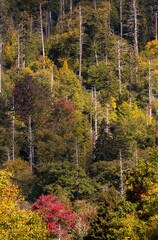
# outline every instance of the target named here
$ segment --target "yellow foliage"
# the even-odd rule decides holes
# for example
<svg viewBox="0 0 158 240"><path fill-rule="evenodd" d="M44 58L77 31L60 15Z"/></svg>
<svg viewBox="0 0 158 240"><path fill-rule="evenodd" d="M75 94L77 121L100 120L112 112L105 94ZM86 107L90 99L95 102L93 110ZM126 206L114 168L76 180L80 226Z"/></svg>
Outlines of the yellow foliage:
<svg viewBox="0 0 158 240"><path fill-rule="evenodd" d="M25 240L32 239L48 239L47 236L47 230L45 225L42 221L42 219L37 213L33 212L30 210L21 210L19 207L20 202L24 200L24 199L20 194L19 190L17 186L13 184L10 178L13 175L5 170L0 170L0 239L6 240L17 239L27 239Z"/></svg>

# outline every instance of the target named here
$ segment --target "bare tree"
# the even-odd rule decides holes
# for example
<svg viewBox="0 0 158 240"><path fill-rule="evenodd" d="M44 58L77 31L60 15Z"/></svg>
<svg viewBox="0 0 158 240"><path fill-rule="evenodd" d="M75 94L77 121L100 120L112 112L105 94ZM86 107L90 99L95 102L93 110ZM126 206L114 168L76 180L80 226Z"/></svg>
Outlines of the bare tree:
<svg viewBox="0 0 158 240"><path fill-rule="evenodd" d="M72 4L72 0L70 0L70 11L71 13L73 8Z"/></svg>
<svg viewBox="0 0 158 240"><path fill-rule="evenodd" d="M119 152L120 158L120 195L122 199L123 195L124 189L123 178L123 173L122 160L122 155L121 148Z"/></svg>
<svg viewBox="0 0 158 240"><path fill-rule="evenodd" d="M123 34L123 27L122 14L122 0L120 0L120 35L122 38Z"/></svg>
<svg viewBox="0 0 158 240"><path fill-rule="evenodd" d="M152 110L152 89L151 74L151 60L149 60L149 120L151 124Z"/></svg>
<svg viewBox="0 0 158 240"><path fill-rule="evenodd" d="M1 96L2 88L2 34L0 34L0 94Z"/></svg>
<svg viewBox="0 0 158 240"><path fill-rule="evenodd" d="M34 142L32 130L32 118L30 114L29 117L29 123L28 127L29 133L28 137L29 151L29 157L30 169L31 173L33 169L34 153Z"/></svg>
<svg viewBox="0 0 158 240"><path fill-rule="evenodd" d="M54 79L54 72L53 67L52 65L52 69L51 82L51 93L53 93Z"/></svg>
<svg viewBox="0 0 158 240"><path fill-rule="evenodd" d="M43 69L45 69L45 55L44 42L43 26L42 19L42 13L41 2L40 5L40 20L41 34L42 48L42 53L44 58L43 65Z"/></svg>
<svg viewBox="0 0 158 240"><path fill-rule="evenodd" d="M107 102L106 107L106 133L110 132L109 131L109 125L108 127L109 123L109 104Z"/></svg>
<svg viewBox="0 0 158 240"><path fill-rule="evenodd" d="M80 3L79 10L79 36L80 34L79 39L79 75L81 78L82 70L82 14L81 9L81 5Z"/></svg>
<svg viewBox="0 0 158 240"><path fill-rule="evenodd" d="M119 86L119 100L121 100L121 73L120 60L120 42L118 39L117 46L118 62L118 72Z"/></svg>
<svg viewBox="0 0 158 240"><path fill-rule="evenodd" d="M78 166L78 139L79 138L75 137L75 142L76 154L75 163L76 161L76 166Z"/></svg>
<svg viewBox="0 0 158 240"><path fill-rule="evenodd" d="M134 28L134 47L135 55L137 58L138 54L138 28L137 23L138 25L137 20L137 4L136 0L133 0L133 16L134 20L133 18Z"/></svg>
<svg viewBox="0 0 158 240"><path fill-rule="evenodd" d="M156 27L155 32L156 30L155 38L157 42L158 39L158 16L157 12L158 14L157 10L155 15L156 21Z"/></svg>

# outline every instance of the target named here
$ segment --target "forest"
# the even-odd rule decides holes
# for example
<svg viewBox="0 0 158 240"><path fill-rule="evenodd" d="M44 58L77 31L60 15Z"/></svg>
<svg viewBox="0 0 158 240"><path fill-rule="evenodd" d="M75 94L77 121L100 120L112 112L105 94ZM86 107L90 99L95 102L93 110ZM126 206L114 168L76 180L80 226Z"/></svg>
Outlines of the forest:
<svg viewBox="0 0 158 240"><path fill-rule="evenodd" d="M0 0L0 239L5 240L21 239L26 240L42 240L46 239L71 240L158 240L158 25L158 0L152 0L4 0Z"/></svg>

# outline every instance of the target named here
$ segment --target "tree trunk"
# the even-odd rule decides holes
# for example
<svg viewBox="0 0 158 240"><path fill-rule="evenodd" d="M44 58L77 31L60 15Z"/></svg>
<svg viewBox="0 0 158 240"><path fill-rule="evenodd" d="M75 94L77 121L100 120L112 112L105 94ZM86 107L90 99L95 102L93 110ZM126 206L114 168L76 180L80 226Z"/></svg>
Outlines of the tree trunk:
<svg viewBox="0 0 158 240"><path fill-rule="evenodd" d="M19 69L20 65L20 43L19 30L18 31L18 61L17 66Z"/></svg>
<svg viewBox="0 0 158 240"><path fill-rule="evenodd" d="M131 95L131 81L132 83L131 78L132 78L131 73L131 51L129 54L129 103L131 107L132 102Z"/></svg>
<svg viewBox="0 0 158 240"><path fill-rule="evenodd" d="M81 4L79 7L79 29L80 33L79 46L79 75L81 78L82 70L82 17L81 8Z"/></svg>
<svg viewBox="0 0 158 240"><path fill-rule="evenodd" d="M96 48L95 49L95 56L96 64L98 67L98 56ZM95 44L95 40L94 43L94 48L96 45Z"/></svg>
<svg viewBox="0 0 158 240"><path fill-rule="evenodd" d="M78 166L78 138L76 136L75 140L76 150L76 156L75 163L76 161L76 166Z"/></svg>
<svg viewBox="0 0 158 240"><path fill-rule="evenodd" d="M30 169L32 173L33 167L34 153L34 146L33 141L32 126L32 118L30 114L29 116L29 127L28 125L29 131L29 136L28 140L29 144L29 157Z"/></svg>
<svg viewBox="0 0 158 240"><path fill-rule="evenodd" d="M136 0L133 0L133 8L134 22L134 45L135 55L137 58L138 54L138 36L137 21L137 10L136 3L137 5Z"/></svg>
<svg viewBox="0 0 158 240"><path fill-rule="evenodd" d="M15 113L13 112L12 126L12 159L14 162L15 158Z"/></svg>
<svg viewBox="0 0 158 240"><path fill-rule="evenodd" d="M51 92L53 95L53 91L54 79L54 72L53 67L52 65L52 69L51 82Z"/></svg>
<svg viewBox="0 0 158 240"><path fill-rule="evenodd" d="M0 33L0 95L1 97L2 87L2 36Z"/></svg>
<svg viewBox="0 0 158 240"><path fill-rule="evenodd" d="M94 8L96 11L97 7L97 0L94 0Z"/></svg>
<svg viewBox="0 0 158 240"><path fill-rule="evenodd" d="M158 23L157 25L158 19L158 13L157 15L158 12L156 10L156 30L155 28L156 32L156 36L155 34L156 42L158 39Z"/></svg>
<svg viewBox="0 0 158 240"><path fill-rule="evenodd" d="M120 61L120 43L118 40L117 45L118 59L118 71L119 85L119 100L121 100L121 74Z"/></svg>
<svg viewBox="0 0 158 240"><path fill-rule="evenodd" d="M94 88L94 93L95 107L95 143L96 141L98 136L97 131L97 98L96 89L96 85Z"/></svg>
<svg viewBox="0 0 158 240"><path fill-rule="evenodd" d="M70 0L70 12L72 12L72 0Z"/></svg>
<svg viewBox="0 0 158 240"><path fill-rule="evenodd" d="M108 102L106 105L106 133L108 133L109 129L108 125L109 123L109 115L108 117L109 113L109 111Z"/></svg>
<svg viewBox="0 0 158 240"><path fill-rule="evenodd" d="M42 19L42 12L41 3L40 6L40 20L41 34L42 48L42 52L44 60L43 61L43 69L45 69L45 55L44 42L43 28Z"/></svg>
<svg viewBox="0 0 158 240"><path fill-rule="evenodd" d="M124 187L123 184L123 175L122 162L122 157L121 148L120 151L120 195L122 199L123 195L123 190L124 192L123 187Z"/></svg>
<svg viewBox="0 0 158 240"><path fill-rule="evenodd" d="M149 59L149 121L151 125L152 110L152 89L151 74L151 62Z"/></svg>
<svg viewBox="0 0 158 240"><path fill-rule="evenodd" d="M111 1L109 0L109 36L110 34L111 30L110 32L111 26Z"/></svg>
<svg viewBox="0 0 158 240"><path fill-rule="evenodd" d="M122 15L122 0L120 0L120 35L122 38L123 34L123 28Z"/></svg>
<svg viewBox="0 0 158 240"><path fill-rule="evenodd" d="M8 146L6 150L7 152L7 160L10 161L10 152Z"/></svg>

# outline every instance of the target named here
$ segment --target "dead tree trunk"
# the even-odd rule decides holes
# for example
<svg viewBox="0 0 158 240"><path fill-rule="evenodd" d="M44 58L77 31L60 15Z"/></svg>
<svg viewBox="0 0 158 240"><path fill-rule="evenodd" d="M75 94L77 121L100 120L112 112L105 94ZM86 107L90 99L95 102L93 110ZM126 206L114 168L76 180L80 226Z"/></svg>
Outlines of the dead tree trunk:
<svg viewBox="0 0 158 240"><path fill-rule="evenodd" d="M52 69L51 82L51 92L53 95L53 91L54 81L54 72L53 67L52 65Z"/></svg>
<svg viewBox="0 0 158 240"><path fill-rule="evenodd" d="M131 51L129 54L129 103L131 107L132 101L131 97L131 93L132 89L131 91L132 86L131 88L132 81L131 77L132 79L131 70Z"/></svg>
<svg viewBox="0 0 158 240"><path fill-rule="evenodd" d="M118 58L118 71L119 85L119 100L121 100L121 74L120 61L120 43L118 40L117 44L117 48Z"/></svg>
<svg viewBox="0 0 158 240"><path fill-rule="evenodd" d="M72 0L70 0L70 11L71 13L73 8L72 7Z"/></svg>
<svg viewBox="0 0 158 240"><path fill-rule="evenodd" d="M134 47L136 58L138 55L138 35L137 20L137 8L136 3L137 5L136 0L133 0L133 8L134 22Z"/></svg>
<svg viewBox="0 0 158 240"><path fill-rule="evenodd" d="M79 7L79 32L80 36L79 41L79 75L81 78L82 70L82 19L81 4Z"/></svg>
<svg viewBox="0 0 158 240"><path fill-rule="evenodd" d="M75 140L76 152L76 156L75 163L76 161L76 166L78 166L78 138L76 136Z"/></svg>
<svg viewBox="0 0 158 240"><path fill-rule="evenodd" d="M0 95L1 97L2 87L2 36L0 33Z"/></svg>
<svg viewBox="0 0 158 240"><path fill-rule="evenodd" d="M15 158L15 112L13 111L12 125L12 159L14 162Z"/></svg>
<svg viewBox="0 0 158 240"><path fill-rule="evenodd" d="M29 124L28 129L29 127L28 131L29 129L29 135L28 139L29 147L29 157L30 169L31 173L33 169L34 152L34 143L33 139L32 126L32 118L30 114L29 117Z"/></svg>
<svg viewBox="0 0 158 240"><path fill-rule="evenodd" d="M98 54L97 53L95 41L94 42L95 54L96 65L98 66Z"/></svg>
<svg viewBox="0 0 158 240"><path fill-rule="evenodd" d="M157 15L158 12L156 10L156 30L155 28L156 32L155 36L156 42L158 39L158 13Z"/></svg>
<svg viewBox="0 0 158 240"><path fill-rule="evenodd" d="M120 148L120 154L119 152L120 156L120 193L121 199L123 197L123 193L124 189L122 188L124 188L123 183L123 174L122 161L122 153Z"/></svg>
<svg viewBox="0 0 158 240"><path fill-rule="evenodd" d="M18 31L18 59L17 66L19 69L20 65L20 43L19 30Z"/></svg>
<svg viewBox="0 0 158 240"><path fill-rule="evenodd" d="M138 55L138 34L137 19L137 11L136 0L133 0L133 21L134 25L133 23L134 27L134 47L135 63L135 82L137 85L138 81L138 75L137 77L138 73L137 59Z"/></svg>
<svg viewBox="0 0 158 240"><path fill-rule="evenodd" d="M97 140L98 135L97 130L97 112L98 114L97 105L97 98L96 89L96 85L94 88L94 93L95 107L95 143Z"/></svg>
<svg viewBox="0 0 158 240"><path fill-rule="evenodd" d="M107 102L106 107L106 133L108 133L109 129L109 125L108 127L109 123L109 115L108 117L109 113L109 107Z"/></svg>
<svg viewBox="0 0 158 240"><path fill-rule="evenodd" d="M122 0L120 0L120 35L122 38L123 34L123 27L122 14Z"/></svg>
<svg viewBox="0 0 158 240"><path fill-rule="evenodd" d="M41 3L40 6L40 20L41 34L42 48L42 52L44 60L43 61L43 69L45 69L45 55L44 42L43 28L42 19L42 12Z"/></svg>
<svg viewBox="0 0 158 240"><path fill-rule="evenodd" d="M149 121L151 125L152 110L152 89L151 74L151 62L149 59Z"/></svg>

